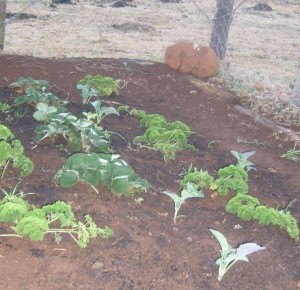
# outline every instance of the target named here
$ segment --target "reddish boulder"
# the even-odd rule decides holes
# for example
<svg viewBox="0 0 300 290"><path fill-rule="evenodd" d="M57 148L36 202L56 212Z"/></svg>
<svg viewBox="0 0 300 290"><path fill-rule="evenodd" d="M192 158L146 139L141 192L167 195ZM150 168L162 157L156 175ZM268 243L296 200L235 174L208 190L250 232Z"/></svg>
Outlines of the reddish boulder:
<svg viewBox="0 0 300 290"><path fill-rule="evenodd" d="M190 42L179 42L175 44L168 47L165 54L165 61L172 69L176 70L185 74L191 74L195 76L204 78L213 76L220 66L220 62L214 51L211 48L200 45L198 46Z"/></svg>

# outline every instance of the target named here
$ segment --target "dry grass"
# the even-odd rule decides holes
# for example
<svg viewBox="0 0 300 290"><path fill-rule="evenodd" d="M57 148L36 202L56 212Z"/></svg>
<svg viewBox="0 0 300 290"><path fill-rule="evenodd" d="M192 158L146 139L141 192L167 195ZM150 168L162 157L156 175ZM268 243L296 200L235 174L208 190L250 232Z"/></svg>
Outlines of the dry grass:
<svg viewBox="0 0 300 290"><path fill-rule="evenodd" d="M116 8L108 7L111 1L99 1L107 7L97 7L93 1L83 1L77 5L60 5L54 9L42 4L36 4L27 9L25 13L37 15L37 19L11 21L7 26L5 49L4 53L42 57L104 57L161 60L168 45L180 40L187 40L205 45L209 44L211 25L192 1L184 0L178 4L165 4L158 1L140 0L134 1L137 7ZM246 102L259 112L265 113L270 110L279 122L291 125L300 125L299 112L293 108L283 106L282 111L278 115L278 104L286 103L296 76L300 61L300 5L298 0L290 1L267 1L273 8L273 12L257 12L247 9L254 5L257 1L248 1L237 11L230 30L228 52L220 73L226 84L241 94L250 96ZM206 0L202 1L195 1L212 20L215 1ZM8 12L20 12L27 2L8 1Z"/></svg>

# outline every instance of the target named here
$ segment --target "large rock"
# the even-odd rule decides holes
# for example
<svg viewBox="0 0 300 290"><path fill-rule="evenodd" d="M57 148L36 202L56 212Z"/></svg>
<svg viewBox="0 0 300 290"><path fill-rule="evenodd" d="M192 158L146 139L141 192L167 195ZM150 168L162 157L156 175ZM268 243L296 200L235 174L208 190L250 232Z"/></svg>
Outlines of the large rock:
<svg viewBox="0 0 300 290"><path fill-rule="evenodd" d="M165 54L165 62L173 69L177 71L181 72L185 74L191 74L195 76L204 78L213 76L220 66L220 62L214 51L211 48L199 45L198 46L190 42L179 42L175 44L168 47Z"/></svg>

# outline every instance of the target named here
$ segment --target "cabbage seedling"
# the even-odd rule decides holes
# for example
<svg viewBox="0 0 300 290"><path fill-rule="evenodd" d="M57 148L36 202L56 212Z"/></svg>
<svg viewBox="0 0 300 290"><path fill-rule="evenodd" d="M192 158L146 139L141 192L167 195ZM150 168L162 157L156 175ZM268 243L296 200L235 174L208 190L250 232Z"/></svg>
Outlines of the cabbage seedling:
<svg viewBox="0 0 300 290"><path fill-rule="evenodd" d="M255 164L248 160L247 159L255 154L255 151L253 151L242 153L232 150L231 149L231 153L235 156L238 161L238 166L247 171L254 170L255 170Z"/></svg>
<svg viewBox="0 0 300 290"><path fill-rule="evenodd" d="M175 206L174 219L173 218L174 223L176 223L177 215L180 208L187 198L194 198L199 197L203 198L204 196L203 192L197 190L197 186L193 184L188 182L186 185L186 188L181 191L181 196L178 196L177 194L165 191L163 193L169 196L174 202Z"/></svg>
<svg viewBox="0 0 300 290"><path fill-rule="evenodd" d="M221 247L221 257L220 257L216 260L216 264L219 266L218 281L221 281L223 277L226 273L236 262L240 260L243 261L248 262L248 258L246 256L255 252L266 249L267 248L259 246L255 243L246 243L241 245L237 248L236 249L231 247L231 246L227 241L223 234L218 231L211 229L210 230L211 232L215 237L218 241Z"/></svg>

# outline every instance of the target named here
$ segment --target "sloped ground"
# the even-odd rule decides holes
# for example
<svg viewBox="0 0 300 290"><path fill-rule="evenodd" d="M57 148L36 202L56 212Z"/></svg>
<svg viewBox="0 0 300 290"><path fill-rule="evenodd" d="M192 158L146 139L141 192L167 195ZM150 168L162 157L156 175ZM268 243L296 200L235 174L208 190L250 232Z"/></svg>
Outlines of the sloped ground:
<svg viewBox="0 0 300 290"><path fill-rule="evenodd" d="M161 192L167 190L179 192L180 174L191 165L207 170L212 174L219 168L235 162L230 150L243 152L255 150L256 154L251 159L257 166L257 171L250 171L250 194L260 199L261 203L277 208L284 209L295 198L299 196L300 179L299 164L279 157L294 145L283 141L280 136L254 122L252 118L241 115L234 109L232 104L191 84L185 77L172 71L164 64L139 63L129 60L97 59L41 59L11 56L0 56L0 100L12 101L16 94L5 86L21 76L49 80L53 90L60 98L70 100L69 109L78 115L87 108L82 106L76 86L77 81L88 74L103 74L119 79L122 85L120 96L106 101L129 105L147 112L163 114L169 121L180 120L189 125L194 133L189 141L199 150L194 152L185 151L178 153L175 161L164 161L161 155L148 149L131 146L122 139L113 137L113 148L134 168L139 175L150 182L151 188L142 196L144 200L139 204L132 198L127 199L113 195L104 188L99 186L100 196L83 183L65 190L53 181L53 176L66 159L67 154L49 141L36 144L33 140L36 123L29 113L21 119L8 120L2 115L0 121L9 126L26 147L26 153L35 163L34 173L23 180L20 186L23 191L38 193L27 198L34 204L42 205L61 199L71 204L80 220L85 214L90 214L99 226L109 225L114 230L114 237L108 240L94 240L87 249L80 249L67 236L58 246L51 235L42 242L31 242L25 239L9 238L0 238L0 289L190 289L299 289L299 243L289 238L285 232L274 227L262 226L254 222L244 222L235 216L225 212L226 201L232 196L210 198L211 191L205 191L205 199L188 200L181 210L184 217L179 218L176 224L172 222L173 202ZM227 274L221 282L217 282L217 267L214 261L219 255L219 245L209 232L209 227L221 231L233 246L246 242L254 242L268 249L252 255L249 263L238 262ZM142 133L137 121L126 115L119 117L108 117L104 124L106 128L120 134L130 142L138 134ZM9 170L0 187L14 186L17 180ZM239 137L251 141L256 140L263 145L257 146L236 143ZM299 220L299 199L288 209ZM1 234L9 231L9 226L1 224ZM207 145L214 140L212 147Z"/></svg>

